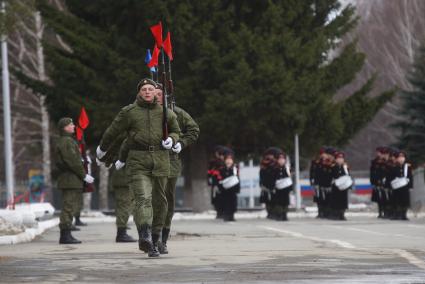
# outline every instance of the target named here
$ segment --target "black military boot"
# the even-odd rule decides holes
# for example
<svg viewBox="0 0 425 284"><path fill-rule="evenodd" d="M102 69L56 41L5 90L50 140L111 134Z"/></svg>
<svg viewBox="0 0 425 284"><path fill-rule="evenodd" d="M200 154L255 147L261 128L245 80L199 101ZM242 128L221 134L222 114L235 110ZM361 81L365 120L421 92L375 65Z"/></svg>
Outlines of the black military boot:
<svg viewBox="0 0 425 284"><path fill-rule="evenodd" d="M345 216L345 212L346 211L342 210L340 212L340 219L338 220L346 221L347 220Z"/></svg>
<svg viewBox="0 0 425 284"><path fill-rule="evenodd" d="M138 241L134 239L126 233L126 228L117 228L117 231L116 242L119 243L137 242Z"/></svg>
<svg viewBox="0 0 425 284"><path fill-rule="evenodd" d="M60 237L59 244L79 244L82 242L74 238L71 234L71 230L67 229L61 229L60 232Z"/></svg>
<svg viewBox="0 0 425 284"><path fill-rule="evenodd" d="M160 255L160 253L158 249L158 244L160 236L159 234L152 234L152 241L153 245L152 246L150 250L149 248L148 255L150 257L159 257Z"/></svg>
<svg viewBox="0 0 425 284"><path fill-rule="evenodd" d="M80 231L80 229L74 225L72 225L70 230L73 231Z"/></svg>
<svg viewBox="0 0 425 284"><path fill-rule="evenodd" d="M407 216L407 210L403 210L401 214L401 218L400 219L405 221L409 221L408 217Z"/></svg>
<svg viewBox="0 0 425 284"><path fill-rule="evenodd" d="M146 253L151 250L152 250L153 246L152 240L151 229L149 225L147 224L145 224L138 228L139 240L138 239L139 245L139 249L144 252Z"/></svg>
<svg viewBox="0 0 425 284"><path fill-rule="evenodd" d="M287 212L283 212L281 216L280 222L281 221L288 221Z"/></svg>
<svg viewBox="0 0 425 284"><path fill-rule="evenodd" d="M170 231L170 229L168 228L163 228L162 233L161 241L158 245L158 247L160 254L166 254L170 253L168 251L167 242L169 237Z"/></svg>
<svg viewBox="0 0 425 284"><path fill-rule="evenodd" d="M75 226L86 226L88 225L80 220L80 216L76 216L75 219Z"/></svg>

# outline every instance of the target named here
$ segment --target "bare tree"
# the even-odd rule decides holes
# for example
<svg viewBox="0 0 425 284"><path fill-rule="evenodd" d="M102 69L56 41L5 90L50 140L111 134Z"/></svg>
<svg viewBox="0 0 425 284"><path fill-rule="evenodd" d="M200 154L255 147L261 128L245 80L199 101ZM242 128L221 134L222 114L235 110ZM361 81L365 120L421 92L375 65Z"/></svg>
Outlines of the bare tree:
<svg viewBox="0 0 425 284"><path fill-rule="evenodd" d="M360 21L356 30L349 36L350 40L357 37L359 49L367 55L366 64L358 76L357 80L342 90L342 93L350 93L369 78L373 74L377 73L377 79L372 95L378 94L386 90L396 87L406 89L410 88L406 76L415 56L415 52L420 44L425 38L425 1L419 0L351 0L350 2L356 6ZM380 144L390 144L396 142L397 134L390 126L397 118L399 99L396 97L380 111L372 122L355 136L346 148L352 164L358 169L363 169L367 167L370 157L374 151L374 148Z"/></svg>

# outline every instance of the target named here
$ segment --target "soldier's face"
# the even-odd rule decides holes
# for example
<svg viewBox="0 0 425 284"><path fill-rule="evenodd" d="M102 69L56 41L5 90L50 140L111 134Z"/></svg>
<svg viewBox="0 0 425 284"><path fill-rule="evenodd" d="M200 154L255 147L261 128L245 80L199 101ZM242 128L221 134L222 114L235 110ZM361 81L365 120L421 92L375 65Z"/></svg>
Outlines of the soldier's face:
<svg viewBox="0 0 425 284"><path fill-rule="evenodd" d="M281 166L281 167L285 165L286 163L286 159L283 157L279 157L278 162L279 166Z"/></svg>
<svg viewBox="0 0 425 284"><path fill-rule="evenodd" d="M226 167L230 167L233 166L234 160L233 162L233 158L229 157L228 156L225 160L225 163Z"/></svg>
<svg viewBox="0 0 425 284"><path fill-rule="evenodd" d="M156 90L154 86L149 84L143 86L142 87L139 92L139 94L144 101L149 102L153 102L155 97Z"/></svg>
<svg viewBox="0 0 425 284"><path fill-rule="evenodd" d="M163 103L163 91L160 89L156 89L156 96L159 104L162 105Z"/></svg>
<svg viewBox="0 0 425 284"><path fill-rule="evenodd" d="M336 158L335 162L340 165L344 164L344 158L343 157L339 157L337 158Z"/></svg>
<svg viewBox="0 0 425 284"><path fill-rule="evenodd" d="M402 164L404 164L406 160L406 159L404 155L401 155L396 158L397 163Z"/></svg>
<svg viewBox="0 0 425 284"><path fill-rule="evenodd" d="M68 125L64 127L65 132L71 134L73 134L75 131L75 125L72 123L68 124Z"/></svg>

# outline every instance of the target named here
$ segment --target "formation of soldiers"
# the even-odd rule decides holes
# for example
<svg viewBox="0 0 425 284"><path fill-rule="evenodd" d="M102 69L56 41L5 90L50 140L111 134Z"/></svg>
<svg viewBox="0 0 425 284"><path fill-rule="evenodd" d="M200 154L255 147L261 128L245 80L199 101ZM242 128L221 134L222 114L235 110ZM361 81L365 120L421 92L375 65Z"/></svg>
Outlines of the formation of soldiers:
<svg viewBox="0 0 425 284"><path fill-rule="evenodd" d="M280 221L288 221L287 213L290 202L289 194L293 189L293 184L290 171L289 161L286 154L284 153L282 149L275 147L271 147L264 152L260 165L260 186L261 188L260 203L265 204L267 212L267 218Z"/></svg>
<svg viewBox="0 0 425 284"><path fill-rule="evenodd" d="M131 242L136 241L126 233L129 216L133 213L139 237L138 241L139 249L147 253L149 257L157 257L168 252L167 242L170 234L171 222L174 210L175 189L177 178L180 174L182 166L179 154L182 150L196 141L199 135L199 127L189 114L179 107L166 108L166 116L164 116L162 104L163 100L163 85L147 78L140 81L137 87L137 94L135 102L123 108L118 114L105 132L96 151L96 157L98 164L103 163L108 167L112 167L112 185L115 197L116 207L117 242ZM75 126L70 118L64 118L59 121L59 128L61 135L56 148L58 159L58 168L60 172L58 178L58 187L62 192L62 209L59 226L61 230L59 244L71 244L82 243L71 235L73 217L79 208L84 183L94 183L94 178L85 172L77 143L73 137ZM167 127L167 137L164 137L164 122ZM161 121L166 117L166 121Z"/></svg>
<svg viewBox="0 0 425 284"><path fill-rule="evenodd" d="M319 156L311 162L310 173L310 183L314 190L314 200L317 204L318 210L318 218L337 220L346 220L345 216L345 212L348 208L348 193L353 185L353 180L350 174L348 165L345 160L345 154L341 151L339 151L332 147L322 147L319 152Z"/></svg>
<svg viewBox="0 0 425 284"><path fill-rule="evenodd" d="M378 218L381 218L395 220L408 220L407 216L407 212L410 206L410 191L413 187L413 182L412 167L406 160L406 153L398 149L384 146L376 148L376 157L372 160L370 168L370 180L373 187L372 197L372 201L377 203L379 212Z"/></svg>
<svg viewBox="0 0 425 284"><path fill-rule="evenodd" d="M199 127L189 114L179 107L165 108L168 115L164 116L163 99L163 86L150 79L142 79L137 87L136 101L122 109L105 132L96 151L96 161L111 169L111 182L116 204L116 223L117 229L116 242L137 242L127 232L129 217L132 213L137 227L139 249L148 253L149 258L168 253L167 243L170 233L171 223L174 211L176 181L181 172L182 165L179 153L199 138ZM75 216L77 226L85 226L78 215L81 210L83 187L94 182L94 178L83 166L80 149L74 137L75 126L71 118L64 117L59 122L60 138L56 146L58 175L57 180L58 187L62 192L62 211L60 217L60 244L76 244L82 242L72 237L71 230L75 230L72 221ZM406 161L406 154L402 151L387 147L378 147L376 156L371 165L370 178L373 189L372 201L377 202L379 209L379 218L387 218L395 220L407 220L407 211L410 205L410 191L413 186L412 168ZM315 193L314 199L318 207L318 217L336 220L346 220L345 212L348 208L348 191L353 187L353 181L343 152L339 151L332 147L322 147L318 157L312 161L310 171L310 181ZM288 221L287 211L290 201L289 197L293 187L288 157L281 148L271 147L264 152L261 162L260 177L261 194L260 202L265 204L270 220ZM217 218L227 221L236 221L234 216L237 209L237 195L240 191L239 169L236 164L234 151L224 146L216 146L214 153L214 158L210 163L208 173L208 181L211 188L211 200L217 213ZM164 118L166 116L167 137L164 137Z"/></svg>

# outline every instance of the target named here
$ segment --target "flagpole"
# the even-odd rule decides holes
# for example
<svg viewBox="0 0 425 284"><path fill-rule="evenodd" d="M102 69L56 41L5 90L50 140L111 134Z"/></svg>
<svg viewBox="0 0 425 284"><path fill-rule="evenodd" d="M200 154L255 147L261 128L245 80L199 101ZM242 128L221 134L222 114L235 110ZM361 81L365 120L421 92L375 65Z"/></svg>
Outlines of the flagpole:
<svg viewBox="0 0 425 284"><path fill-rule="evenodd" d="M8 53L7 38L5 34L1 34L1 46L2 68L3 107L4 141L4 149L5 175L7 194L7 204L9 209L14 209L14 176L13 153L13 144L12 139L11 120L10 97L10 83L9 76L8 57ZM3 16L6 14L5 7L6 5L4 1L1 1L1 12Z"/></svg>

